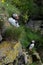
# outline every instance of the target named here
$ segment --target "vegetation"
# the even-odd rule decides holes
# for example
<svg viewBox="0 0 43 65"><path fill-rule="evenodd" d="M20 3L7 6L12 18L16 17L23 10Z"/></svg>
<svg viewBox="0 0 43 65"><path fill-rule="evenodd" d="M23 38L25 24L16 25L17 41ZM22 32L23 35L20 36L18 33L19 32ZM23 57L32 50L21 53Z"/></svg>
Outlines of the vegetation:
<svg viewBox="0 0 43 65"><path fill-rule="evenodd" d="M35 16L42 16L43 15L43 6L40 4L41 0L38 5L38 1L35 0L1 0L1 2L0 2L0 14L3 14L4 13L4 14L8 14L8 17L6 18L11 17L13 13L17 13L20 16L19 23L20 23L20 27L19 28L16 28L16 27L10 26L6 28L5 32L3 33L4 36L3 36L6 40L9 40L9 41L20 41L23 47L25 47L26 48L29 45L32 40L35 40L39 44L36 44L35 48L36 48L36 50L40 49L40 48L43 49L43 36L40 34L40 31L35 32L35 31L32 31L32 29L30 29L30 28L26 27L26 25L25 25L27 22L31 18L31 16L35 15ZM3 17L0 19L0 31L2 31L4 25L4 20L3 20ZM34 63L30 65L35 65L36 63ZM39 6L39 4L41 5ZM40 12L42 12L40 13ZM42 3L43 4L43 3ZM40 6L41 6L41 7ZM43 59L42 59L43 60Z"/></svg>
<svg viewBox="0 0 43 65"><path fill-rule="evenodd" d="M36 33L30 29L26 27L25 26L25 30L24 37L22 39L23 44L26 46L29 44L30 44L31 41L34 40L37 42L40 42L37 44L41 44L37 46L36 44L37 49L38 48L41 46L43 46L43 37L40 35Z"/></svg>
<svg viewBox="0 0 43 65"><path fill-rule="evenodd" d="M12 26L11 26L7 28L4 33L4 37L8 39L9 40L13 40L18 41L20 37L22 30L22 28L15 28Z"/></svg>

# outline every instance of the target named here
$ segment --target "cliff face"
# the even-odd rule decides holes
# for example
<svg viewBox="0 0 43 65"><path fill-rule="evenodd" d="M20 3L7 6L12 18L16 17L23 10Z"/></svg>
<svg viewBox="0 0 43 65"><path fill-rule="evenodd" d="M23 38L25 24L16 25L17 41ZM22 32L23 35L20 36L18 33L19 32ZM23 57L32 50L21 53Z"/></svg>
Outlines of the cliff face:
<svg viewBox="0 0 43 65"><path fill-rule="evenodd" d="M33 30L42 32L40 33L43 34L43 20L30 20L27 25L28 27L32 29Z"/></svg>

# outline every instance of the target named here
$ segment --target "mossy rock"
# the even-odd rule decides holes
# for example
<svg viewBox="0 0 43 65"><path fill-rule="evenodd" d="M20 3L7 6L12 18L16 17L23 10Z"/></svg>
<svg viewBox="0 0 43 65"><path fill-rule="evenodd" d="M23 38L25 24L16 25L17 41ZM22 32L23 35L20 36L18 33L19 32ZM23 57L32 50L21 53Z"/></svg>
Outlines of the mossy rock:
<svg viewBox="0 0 43 65"><path fill-rule="evenodd" d="M2 60L0 61L4 64L7 64L12 62L17 59L16 58L19 54L21 48L22 50L22 47L20 43L18 43L20 42L16 43L12 42L14 43L8 42L2 42L4 43L0 44L0 57Z"/></svg>

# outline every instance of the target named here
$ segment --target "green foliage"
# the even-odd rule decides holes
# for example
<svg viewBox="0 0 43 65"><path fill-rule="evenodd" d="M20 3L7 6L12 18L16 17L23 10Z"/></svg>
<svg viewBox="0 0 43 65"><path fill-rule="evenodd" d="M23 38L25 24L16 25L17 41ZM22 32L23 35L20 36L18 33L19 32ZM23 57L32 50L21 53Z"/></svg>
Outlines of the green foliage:
<svg viewBox="0 0 43 65"><path fill-rule="evenodd" d="M30 16L36 14L34 15L38 14L39 9L37 5L37 4L34 3L34 0L6 0L5 3L0 3L2 8L2 6L5 7L6 12L8 12L11 17L12 13L22 14L21 15L21 20L19 20L23 22L21 23L26 23ZM42 10L43 12L43 7Z"/></svg>
<svg viewBox="0 0 43 65"><path fill-rule="evenodd" d="M9 16L11 16L13 12L14 13L20 14L20 12L18 8L16 8L15 4L14 6L9 2L1 3L0 1L0 6L1 10L0 13L2 10L3 14L4 12L9 14ZM3 12L3 7L5 10Z"/></svg>
<svg viewBox="0 0 43 65"><path fill-rule="evenodd" d="M26 46L30 43L29 42L27 38L26 33L27 32L23 31L21 37L20 36L21 45L22 43L23 47L28 47Z"/></svg>
<svg viewBox="0 0 43 65"><path fill-rule="evenodd" d="M27 21L29 16L35 12L36 14L36 10L38 10L38 9L35 4L35 8L34 5L34 1L32 0L13 0L9 1L11 0L6 0L6 2L11 2L9 3L14 4L12 5L17 7L15 8L18 8L20 12L20 14L21 14L23 19L21 20L24 22L26 22Z"/></svg>
<svg viewBox="0 0 43 65"><path fill-rule="evenodd" d="M22 35L20 39L20 40L23 46L26 47L29 45L32 40L39 41L39 45L37 45L37 48L40 48L38 47L43 46L43 37L41 37L41 36L30 29L26 27L24 27L24 32L23 30Z"/></svg>
<svg viewBox="0 0 43 65"><path fill-rule="evenodd" d="M5 31L4 35L6 39L11 40L13 40L18 41L20 37L22 30L22 28L17 28L10 26L12 27L8 27Z"/></svg>

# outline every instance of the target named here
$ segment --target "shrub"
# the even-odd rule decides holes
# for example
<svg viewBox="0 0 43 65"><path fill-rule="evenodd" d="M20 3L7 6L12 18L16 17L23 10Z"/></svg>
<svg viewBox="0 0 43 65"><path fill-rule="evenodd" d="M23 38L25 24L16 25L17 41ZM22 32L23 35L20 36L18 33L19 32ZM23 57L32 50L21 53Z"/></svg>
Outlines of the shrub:
<svg viewBox="0 0 43 65"><path fill-rule="evenodd" d="M21 26L20 28L16 28L11 26L9 27L5 30L4 37L5 38L9 40L13 40L18 41L22 32Z"/></svg>

